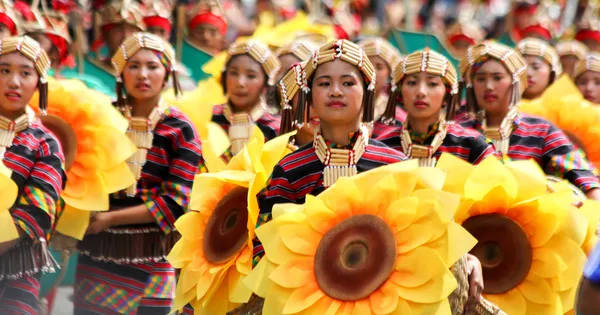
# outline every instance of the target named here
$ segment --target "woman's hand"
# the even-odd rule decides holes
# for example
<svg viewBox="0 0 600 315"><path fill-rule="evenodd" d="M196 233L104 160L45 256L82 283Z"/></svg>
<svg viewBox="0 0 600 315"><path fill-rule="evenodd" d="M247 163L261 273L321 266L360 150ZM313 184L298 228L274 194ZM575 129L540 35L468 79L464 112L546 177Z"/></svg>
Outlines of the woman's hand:
<svg viewBox="0 0 600 315"><path fill-rule="evenodd" d="M469 296L467 304L465 310L474 310L474 309L480 301L484 286L481 263L475 256L467 253L467 273L469 276Z"/></svg>
<svg viewBox="0 0 600 315"><path fill-rule="evenodd" d="M101 212L92 215L90 219L90 223L86 231L85 235L94 235L104 231L112 227L112 218L110 212Z"/></svg>

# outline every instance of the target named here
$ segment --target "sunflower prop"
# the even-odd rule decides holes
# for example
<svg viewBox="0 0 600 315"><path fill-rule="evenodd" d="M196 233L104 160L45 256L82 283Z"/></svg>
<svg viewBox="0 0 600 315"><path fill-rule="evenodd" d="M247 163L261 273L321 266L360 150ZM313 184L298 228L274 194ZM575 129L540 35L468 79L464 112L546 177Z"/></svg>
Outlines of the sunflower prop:
<svg viewBox="0 0 600 315"><path fill-rule="evenodd" d="M2 191L2 198L0 198L0 243L17 239L19 235L9 210L13 205L18 195L18 188L15 182L11 178L12 171L5 166L0 159L0 191Z"/></svg>
<svg viewBox="0 0 600 315"><path fill-rule="evenodd" d="M508 314L563 314L573 309L577 284L582 273L586 257L581 247L583 239L574 235L585 235L588 227L585 220L569 220L572 208L572 193L570 189L560 189L550 193L547 189L546 176L535 161L530 160L510 162L504 165L495 157L488 158L478 165L473 166L451 155L443 155L436 166L448 172L448 178L443 190L463 194L463 199L454 219L478 239L478 245L470 252L481 260L484 280L484 297L497 305Z"/></svg>
<svg viewBox="0 0 600 315"><path fill-rule="evenodd" d="M61 197L66 204L56 229L61 233L82 240L89 221L90 211L106 211L109 207L109 194L125 188L135 182L126 163L127 158L135 152L135 148L125 134L128 123L112 105L108 97L85 86L82 82L75 80L56 80L49 78L48 116L42 117L42 122L59 138L65 152L67 181ZM31 104L38 104L38 93L32 99ZM38 106L32 106L38 112Z"/></svg>
<svg viewBox="0 0 600 315"><path fill-rule="evenodd" d="M252 268L252 244L259 213L258 203L256 196L265 185L276 163L288 152L287 143L291 134L283 135L264 144L264 136L256 126L252 136L244 149L231 159L224 169L220 164L211 162L218 160L217 156L208 157L204 152L208 169L213 173L204 173L196 176L193 187L190 206L191 211L182 216L175 224L181 236L168 257L169 262L176 268L181 269L173 310L181 310L188 302L193 306L196 314L223 314L248 301L253 292L242 283Z"/></svg>
<svg viewBox="0 0 600 315"><path fill-rule="evenodd" d="M568 76L563 75L548 88L540 98L530 101L522 100L519 107L522 112L542 117L548 120L565 132L572 142L578 146L586 155L589 161L596 165L600 165L600 111L589 102L583 98L580 92Z"/></svg>
<svg viewBox="0 0 600 315"><path fill-rule="evenodd" d="M450 314L450 306L448 297L457 287L457 282L449 268L475 245L475 240L461 227L451 220L460 202L460 195L440 191L446 174L434 168L418 168L416 160L388 165L348 178L343 178L315 198L308 194L305 205L287 204L276 205L273 210L273 220L258 228L256 233L265 250L265 255L244 281L257 295L265 298L263 315L283 314Z"/></svg>

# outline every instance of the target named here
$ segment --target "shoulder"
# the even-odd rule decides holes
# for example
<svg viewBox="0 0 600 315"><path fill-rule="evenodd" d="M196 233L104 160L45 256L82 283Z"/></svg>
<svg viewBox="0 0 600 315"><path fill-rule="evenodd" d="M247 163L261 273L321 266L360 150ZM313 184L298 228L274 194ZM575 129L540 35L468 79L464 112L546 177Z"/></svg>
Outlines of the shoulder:
<svg viewBox="0 0 600 315"><path fill-rule="evenodd" d="M301 147L297 150L285 156L278 164L281 170L285 172L299 170L305 167L314 162L320 162L317 156L314 152L312 142Z"/></svg>
<svg viewBox="0 0 600 315"><path fill-rule="evenodd" d="M42 156L57 155L64 161L64 158L62 148L59 141L55 135L38 120L35 120L28 129L19 134L18 138L20 139L19 143L27 147L33 151L38 150Z"/></svg>
<svg viewBox="0 0 600 315"><path fill-rule="evenodd" d="M391 145L399 143L403 128L401 124L397 124L399 125L390 126L386 126L386 128L382 128L378 130L380 133L376 135L375 139L373 139L384 143L387 145Z"/></svg>
<svg viewBox="0 0 600 315"><path fill-rule="evenodd" d="M185 114L175 107L168 107L165 112L165 116L161 124L180 130L178 131L184 133L191 132L196 132L192 122L190 120Z"/></svg>
<svg viewBox="0 0 600 315"><path fill-rule="evenodd" d="M267 127L269 129L274 132L274 136L278 136L280 129L281 119L279 115L269 113L265 113L257 120L257 124L261 126Z"/></svg>
<svg viewBox="0 0 600 315"><path fill-rule="evenodd" d="M448 134L458 137L475 139L479 137L483 137L483 135L477 131L473 129L469 128L465 128L465 127L459 124L455 123L448 126Z"/></svg>
<svg viewBox="0 0 600 315"><path fill-rule="evenodd" d="M213 106L213 111L212 109L213 115L223 115L224 113L224 104L221 104Z"/></svg>

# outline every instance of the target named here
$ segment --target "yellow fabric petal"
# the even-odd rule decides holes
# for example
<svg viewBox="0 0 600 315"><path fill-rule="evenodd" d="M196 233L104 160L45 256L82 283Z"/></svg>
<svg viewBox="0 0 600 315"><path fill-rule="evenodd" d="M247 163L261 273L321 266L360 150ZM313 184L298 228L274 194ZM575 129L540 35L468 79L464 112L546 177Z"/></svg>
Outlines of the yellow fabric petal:
<svg viewBox="0 0 600 315"><path fill-rule="evenodd" d="M57 223L56 230L62 234L75 238L79 240L82 240L88 227L91 213L91 211L81 210L74 208L69 205L65 205L62 213Z"/></svg>
<svg viewBox="0 0 600 315"><path fill-rule="evenodd" d="M2 191L2 198L0 198L0 232L0 243L18 239L19 237L18 231L13 220L9 210L13 205L18 195L18 188L15 182L11 178L11 170L2 163L0 161L0 191Z"/></svg>
<svg viewBox="0 0 600 315"><path fill-rule="evenodd" d="M424 284L434 278L445 273L448 269L445 263L439 255L432 249L424 247L420 247L397 258L394 272L390 275L390 280L400 286L411 288L415 288Z"/></svg>
<svg viewBox="0 0 600 315"><path fill-rule="evenodd" d="M184 237L190 239L199 239L203 238L204 232L200 229L197 228L203 225L203 221L204 217L200 212L192 211L187 213L178 218L179 219L175 222L175 226L178 232Z"/></svg>
<svg viewBox="0 0 600 315"><path fill-rule="evenodd" d="M367 298L362 300L358 301L355 302L353 312L352 310L352 315L356 315L369 314L371 313L371 307L370 302Z"/></svg>
<svg viewBox="0 0 600 315"><path fill-rule="evenodd" d="M298 257L298 255L292 251L284 244L276 222L271 221L257 229L256 233L264 248L266 255L265 257L270 261L278 265L283 264Z"/></svg>
<svg viewBox="0 0 600 315"><path fill-rule="evenodd" d="M562 260L566 264L566 268L561 269L558 278L553 279L552 285L558 291L563 291L577 286L579 282L579 278L581 277L586 260L585 253L576 243L569 239L556 235L549 242L544 245L545 248L548 248L559 254Z"/></svg>
<svg viewBox="0 0 600 315"><path fill-rule="evenodd" d="M446 265L447 267L451 266L472 249L474 248L478 241L466 230L461 226L455 222L451 222L448 227L447 237L448 237L447 243L451 244L448 248Z"/></svg>
<svg viewBox="0 0 600 315"><path fill-rule="evenodd" d="M314 274L314 258L299 258L294 260L289 261L284 264L277 267L269 276L270 279L279 285L283 287L292 289L301 287L307 285L311 282L316 281Z"/></svg>
<svg viewBox="0 0 600 315"><path fill-rule="evenodd" d="M410 301L408 302L410 309L411 313L410 314L445 315L451 314L451 310L450 305L448 299L444 299L436 303L425 304L419 303L413 303Z"/></svg>
<svg viewBox="0 0 600 315"><path fill-rule="evenodd" d="M512 161L506 164L506 166L511 172L518 183L518 189L515 201L516 202L527 200L546 194L546 185L547 181L544 173L537 162L533 160L523 160L519 161Z"/></svg>
<svg viewBox="0 0 600 315"><path fill-rule="evenodd" d="M397 248L399 253L405 253L410 251L426 243L433 238L434 232L429 226L420 224L412 224L400 232L396 234Z"/></svg>
<svg viewBox="0 0 600 315"><path fill-rule="evenodd" d="M562 272L567 269L567 265L562 259L559 254L552 250L548 248L543 247L541 248L537 248L533 250L532 264L531 267L530 272L539 277L546 278L550 278L558 276Z"/></svg>
<svg viewBox="0 0 600 315"><path fill-rule="evenodd" d="M394 232L398 232L403 230L413 222L416 214L419 202L418 198L412 197L408 197L396 201L389 205L384 218Z"/></svg>
<svg viewBox="0 0 600 315"><path fill-rule="evenodd" d="M248 187L250 181L254 178L255 174L246 171L232 170L226 170L215 173L204 173L197 176L203 176L218 179L224 182L235 185L243 187Z"/></svg>
<svg viewBox="0 0 600 315"><path fill-rule="evenodd" d="M418 303L436 303L448 298L449 294L456 289L457 285L456 280L450 271L446 270L445 272L437 276L421 286L413 288L397 286L397 292L401 298Z"/></svg>
<svg viewBox="0 0 600 315"><path fill-rule="evenodd" d="M369 298L373 313L379 315L389 314L395 310L398 306L399 301L399 297L397 293L394 284L384 284L377 290L371 294Z"/></svg>
<svg viewBox="0 0 600 315"><path fill-rule="evenodd" d="M544 279L529 275L527 279L523 280L518 286L517 289L522 293L526 300L538 304L550 304L554 302L556 297L556 292L555 294L550 286Z"/></svg>
<svg viewBox="0 0 600 315"><path fill-rule="evenodd" d="M285 155L289 141L290 137L297 133L294 131L277 137L265 143L262 153L261 157L261 161L268 176L270 175L275 166Z"/></svg>
<svg viewBox="0 0 600 315"><path fill-rule="evenodd" d="M462 195L464 190L465 184L471 173L473 169L473 165L451 154L443 153L437 162L436 167L442 170L447 173L447 177L442 190L455 193Z"/></svg>
<svg viewBox="0 0 600 315"><path fill-rule="evenodd" d="M269 275L272 273L276 266L267 259L263 257L259 262L243 281L245 285L253 291L257 295L263 298L267 296L268 291L273 285L272 281L269 279Z"/></svg>
<svg viewBox="0 0 600 315"><path fill-rule="evenodd" d="M439 210L438 212L441 216L442 222L449 222L453 218L460 203L460 195L455 194L437 190L427 189L423 189L414 192L412 196L417 197L421 200L435 200L438 204L440 206L435 208Z"/></svg>
<svg viewBox="0 0 600 315"><path fill-rule="evenodd" d="M320 194L318 197L325 201L328 208L338 213L346 213L357 214L353 211L360 211L362 207L361 206L364 202L362 193L361 192L350 178L342 177L331 187ZM340 194L339 191L344 191L344 194ZM335 186L337 189L330 189Z"/></svg>
<svg viewBox="0 0 600 315"><path fill-rule="evenodd" d="M479 165L475 166L466 183L464 192L465 198L477 200L486 195L498 187L502 187L502 188L509 200L513 200L517 194L517 183L514 177L510 172L506 172L506 168L494 155L483 160Z"/></svg>
<svg viewBox="0 0 600 315"><path fill-rule="evenodd" d="M310 307L322 298L325 297L325 293L321 290L316 282L312 282L300 288L294 290L287 301L283 310L283 314L293 314L301 311L306 309Z"/></svg>
<svg viewBox="0 0 600 315"><path fill-rule="evenodd" d="M331 210L325 205L324 201L311 195L307 195L305 203L305 210L307 217L311 218L309 221L310 226L318 232L324 234L328 232L335 224L339 223L338 218L335 213Z"/></svg>
<svg viewBox="0 0 600 315"><path fill-rule="evenodd" d="M282 240L286 247L297 254L306 255L315 255L317 247L322 237L323 236L307 225L303 224L291 224L286 226L279 231Z"/></svg>
<svg viewBox="0 0 600 315"><path fill-rule="evenodd" d="M248 302L252 294L252 290L246 286L243 282L245 275L243 275L238 272L233 268L231 268L228 273L227 283L227 287L229 291L228 298L227 300L233 303L237 303L239 304ZM216 294L214 298L220 298Z"/></svg>
<svg viewBox="0 0 600 315"><path fill-rule="evenodd" d="M400 197L408 196L414 189L417 183L417 178L413 176L409 177L405 176L403 181L397 182L393 175L389 175L376 182L370 182L371 186L366 194L365 203L366 207L365 208L369 213L375 215L384 214L388 208L388 206Z"/></svg>
<svg viewBox="0 0 600 315"><path fill-rule="evenodd" d="M492 295L488 294L484 294L483 297L489 301L495 304L503 311L507 314L526 314L527 307L527 303L522 293L516 288L515 288L505 293Z"/></svg>

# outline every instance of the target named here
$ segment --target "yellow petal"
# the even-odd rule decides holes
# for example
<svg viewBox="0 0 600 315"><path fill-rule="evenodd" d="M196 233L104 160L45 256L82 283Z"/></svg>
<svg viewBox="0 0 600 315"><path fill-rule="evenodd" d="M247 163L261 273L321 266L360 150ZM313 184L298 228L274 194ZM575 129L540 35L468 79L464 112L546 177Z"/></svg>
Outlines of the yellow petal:
<svg viewBox="0 0 600 315"><path fill-rule="evenodd" d="M274 270L276 266L267 259L263 257L257 265L248 275L243 281L245 285L249 288L257 295L263 298L267 297L267 293L273 284L269 278L270 273Z"/></svg>
<svg viewBox="0 0 600 315"><path fill-rule="evenodd" d="M527 307L527 303L522 293L516 288L505 293L501 294L490 295L490 294L483 295L486 299L495 304L503 311L507 314L526 314Z"/></svg>
<svg viewBox="0 0 600 315"><path fill-rule="evenodd" d="M311 218L309 221L310 226L319 233L324 234L328 232L332 227L338 223L340 218L332 211L325 205L324 201L311 195L306 195L305 208L306 216Z"/></svg>
<svg viewBox="0 0 600 315"><path fill-rule="evenodd" d="M398 257L395 267L396 271L391 274L390 280L399 285L405 287L414 288L422 285L434 278L445 273L448 269L440 256L432 249L424 247L419 247L414 250Z"/></svg>
<svg viewBox="0 0 600 315"><path fill-rule="evenodd" d="M516 196L517 192L517 183L514 177L511 173L506 171L506 167L494 156L485 159L478 165L474 169L470 175L465 185L465 198L478 200L498 187L502 188L509 200L513 200Z"/></svg>
<svg viewBox="0 0 600 315"><path fill-rule="evenodd" d="M398 306L399 301L399 297L393 284L384 284L377 290L371 294L369 298L371 303L373 313L380 315L389 314L395 310Z"/></svg>
<svg viewBox="0 0 600 315"><path fill-rule="evenodd" d="M252 290L246 286L243 282L245 276L236 271L234 268L230 268L229 273L228 271L227 286L229 291L227 300L233 303L237 303L239 304L248 302L252 294ZM216 294L214 298L219 298Z"/></svg>
<svg viewBox="0 0 600 315"><path fill-rule="evenodd" d="M459 194L463 194L465 184L473 168L473 165L451 154L443 153L437 162L436 167L446 172L447 176L443 189L445 191L451 192Z"/></svg>
<svg viewBox="0 0 600 315"><path fill-rule="evenodd" d="M559 291L563 291L577 286L581 277L586 260L585 252L570 239L559 236L554 236L549 242L545 244L545 247L550 249L559 254L562 260L566 264L566 268L560 270L558 278L553 279L553 286Z"/></svg>
<svg viewBox="0 0 600 315"><path fill-rule="evenodd" d="M194 211L190 212L186 213L177 219L175 226L177 230L183 237L191 239L202 239L204 234L202 230L197 227L204 225L202 223L204 218L201 213Z"/></svg>
<svg viewBox="0 0 600 315"><path fill-rule="evenodd" d="M546 278L550 278L558 276L561 272L567 269L567 265L562 259L559 254L548 248L543 247L541 248L537 248L533 250L533 259L530 271L535 275L539 277Z"/></svg>
<svg viewBox="0 0 600 315"><path fill-rule="evenodd" d="M412 197L406 197L398 200L389 205L385 215L385 220L390 226L394 232L398 232L403 230L412 223L416 214L419 202L418 198Z"/></svg>
<svg viewBox="0 0 600 315"><path fill-rule="evenodd" d="M279 232L282 240L286 247L297 254L314 256L319 243L322 237L323 236L307 225L303 224L291 224L284 227L286 228L281 228Z"/></svg>
<svg viewBox="0 0 600 315"><path fill-rule="evenodd" d="M263 166L268 176L269 176L277 163L283 158L287 148L287 145L291 136L295 135L295 131L277 137L267 142L264 146L262 151L261 160Z"/></svg>
<svg viewBox="0 0 600 315"><path fill-rule="evenodd" d="M325 297L325 293L321 290L316 282L312 282L303 287L294 290L287 301L283 310L283 314L293 314L301 311L306 309L310 307L322 298Z"/></svg>
<svg viewBox="0 0 600 315"><path fill-rule="evenodd" d="M531 301L527 301L527 315L547 314L550 315L561 315L565 313L562 310L562 306L561 306L559 297L557 296L553 299L553 303L547 304L541 304L535 303Z"/></svg>
<svg viewBox="0 0 600 315"><path fill-rule="evenodd" d="M409 301L419 303L436 303L448 298L448 297L457 286L456 280L450 271L446 270L443 274L437 276L426 283L416 288L412 288L397 286L397 292L400 297Z"/></svg>
<svg viewBox="0 0 600 315"><path fill-rule="evenodd" d="M238 186L244 187L248 187L250 181L254 178L255 174L250 172L237 170L225 170L215 173L203 173L198 176L204 176L218 179L224 182Z"/></svg>
<svg viewBox="0 0 600 315"><path fill-rule="evenodd" d="M517 202L532 199L540 196L546 194L546 185L547 181L544 173L537 162L533 160L523 160L519 161L512 161L506 164L506 166L514 176L518 183L518 189L517 196L515 201Z"/></svg>
<svg viewBox="0 0 600 315"><path fill-rule="evenodd" d="M360 211L363 204L363 193L359 191L353 180L346 177L342 177L331 187L319 195L318 198L324 200L328 208L337 213L348 213L355 214L355 211ZM342 194L338 193L341 191L345 192ZM330 189L334 187L335 185L336 189Z"/></svg>
<svg viewBox="0 0 600 315"><path fill-rule="evenodd" d="M549 304L554 302L557 295L550 286L544 279L533 276L530 275L518 285L517 289L522 293L525 299L534 303L539 304Z"/></svg>
<svg viewBox="0 0 600 315"><path fill-rule="evenodd" d="M19 238L19 234L12 217L8 209L0 209L0 243L15 240Z"/></svg>
<svg viewBox="0 0 600 315"><path fill-rule="evenodd" d="M264 248L266 256L265 257L270 261L278 265L284 264L288 261L295 259L299 256L288 248L283 242L281 236L278 232L279 226L278 228L275 221L271 221L257 229L256 233Z"/></svg>
<svg viewBox="0 0 600 315"><path fill-rule="evenodd" d="M279 285L283 287L292 289L301 287L307 285L312 282L316 281L314 274L314 258L310 257L311 258L301 258L290 261L277 267L269 276L270 279Z"/></svg>
<svg viewBox="0 0 600 315"><path fill-rule="evenodd" d="M371 307L370 302L368 299L364 299L355 302L353 312L352 310L352 315L357 315L370 314L371 312Z"/></svg>
<svg viewBox="0 0 600 315"><path fill-rule="evenodd" d="M448 238L447 242L448 246L447 262L446 266L451 266L472 249L476 246L477 240L467 231L461 226L454 222L451 222L448 227L448 233L447 231Z"/></svg>
<svg viewBox="0 0 600 315"><path fill-rule="evenodd" d="M393 175L388 175L375 183L371 182L371 186L367 193L365 204L369 210L369 213L376 215L385 213L389 205L399 198L407 197L414 189L417 183L417 178L414 176L404 176L400 182L396 180Z"/></svg>
<svg viewBox="0 0 600 315"><path fill-rule="evenodd" d="M397 248L399 253L405 253L414 249L424 244L430 240L435 232L428 226L419 224L412 224L406 228L396 234Z"/></svg>
<svg viewBox="0 0 600 315"><path fill-rule="evenodd" d="M408 302L410 308L411 314L444 315L452 314L451 313L450 305L448 299L444 299L436 303L422 304L424 303L414 303L411 301Z"/></svg>
<svg viewBox="0 0 600 315"><path fill-rule="evenodd" d="M62 234L78 239L78 240L82 240L89 224L90 216L91 212L74 208L68 205L65 205L63 212L57 222L56 230ZM0 230L5 231L4 228Z"/></svg>

